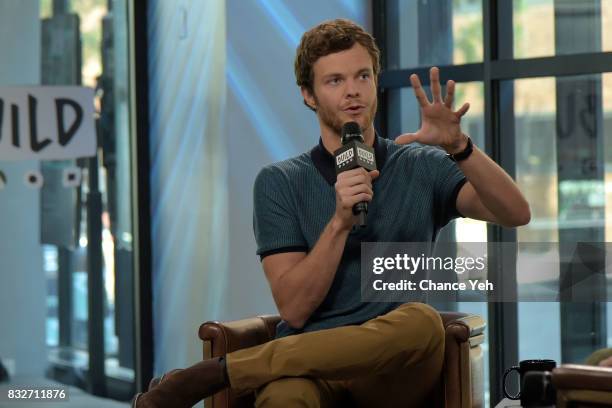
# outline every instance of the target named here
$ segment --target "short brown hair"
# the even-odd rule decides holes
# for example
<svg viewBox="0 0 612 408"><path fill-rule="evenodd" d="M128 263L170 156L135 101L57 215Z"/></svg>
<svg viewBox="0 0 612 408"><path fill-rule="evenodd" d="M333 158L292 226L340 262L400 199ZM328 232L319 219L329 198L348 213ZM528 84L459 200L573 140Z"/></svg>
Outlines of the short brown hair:
<svg viewBox="0 0 612 408"><path fill-rule="evenodd" d="M362 45L368 52L372 60L374 78L377 79L380 69L380 52L373 37L360 26L348 19L336 19L334 20L326 21L312 28L303 35L296 51L294 66L297 85L306 88L312 95L314 88L313 84L314 78L313 65L321 57L337 52L349 49L356 43Z"/></svg>

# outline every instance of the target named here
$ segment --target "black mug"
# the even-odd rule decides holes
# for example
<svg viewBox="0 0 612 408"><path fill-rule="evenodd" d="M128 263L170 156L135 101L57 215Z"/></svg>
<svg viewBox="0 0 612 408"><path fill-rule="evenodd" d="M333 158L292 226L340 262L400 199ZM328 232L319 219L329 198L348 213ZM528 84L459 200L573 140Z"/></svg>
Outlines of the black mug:
<svg viewBox="0 0 612 408"><path fill-rule="evenodd" d="M520 362L518 366L514 366L506 370L503 377L503 392L505 397L514 400L519 400L521 394L519 389L518 394L514 395L509 394L506 388L506 381L507 377L511 372L515 370L519 373L520 377L520 384L522 384L525 374L525 373L535 371L537 372L552 371L552 369L556 367L556 363L554 360L542 359L534 359L532 360L524 360Z"/></svg>
<svg viewBox="0 0 612 408"><path fill-rule="evenodd" d="M552 383L552 373L549 371L530 371L525 373L524 377L521 384L520 401L521 406L526 408L537 407L554 407L556 400L556 391L554 386Z"/></svg>

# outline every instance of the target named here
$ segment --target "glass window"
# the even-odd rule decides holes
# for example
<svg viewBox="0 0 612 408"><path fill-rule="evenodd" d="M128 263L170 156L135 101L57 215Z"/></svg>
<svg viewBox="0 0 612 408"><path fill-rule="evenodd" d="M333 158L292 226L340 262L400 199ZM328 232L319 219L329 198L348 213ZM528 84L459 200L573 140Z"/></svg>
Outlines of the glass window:
<svg viewBox="0 0 612 408"><path fill-rule="evenodd" d="M608 330L607 341L607 345L608 347L612 347L612 302L608 301L610 302L607 302L607 324ZM612 284L612 282L608 282L608 285Z"/></svg>
<svg viewBox="0 0 612 408"><path fill-rule="evenodd" d="M518 228L518 242L601 242L609 240L612 209L609 198L610 170L612 163L612 104L610 100L612 74L591 75L514 80L514 120L516 147L516 180L531 206L532 220L528 225ZM519 358L550 358L567 363L581 363L592 352L609 344L610 328L606 329L607 305L598 303L537 303L521 302L519 306ZM557 247L543 245L536 249L520 250L517 262L517 276L519 295L558 291L564 277ZM545 271L533 271L531 259L541 259L548 258L552 267ZM546 336L533 335L539 332Z"/></svg>
<svg viewBox="0 0 612 408"><path fill-rule="evenodd" d="M385 50L388 70L423 66L460 64L478 62L482 61L483 56L482 23L482 0L433 0L411 1L392 0L385 3L387 12L386 31L388 45Z"/></svg>
<svg viewBox="0 0 612 408"><path fill-rule="evenodd" d="M512 155L516 180L531 206L532 218L529 224L516 230L519 243L539 243L522 246L517 256L516 275L519 296L557 293L567 275L555 244L592 241L605 242L612 240L612 148L612 74L554 77L501 81L500 93L492 92L493 100L487 101L495 120L501 120L500 133L490 135L498 143L512 141L515 152L501 151L502 163ZM483 61L482 44L482 2L449 1L386 2L386 43L387 72L407 68L446 64L453 65ZM612 0L514 0L503 7L512 7L512 14L503 12L489 23L493 30L500 29L501 40L506 40L505 27L512 28L511 49L501 49L499 54L522 58L548 57L612 51ZM536 358L551 358L563 363L580 363L596 349L612 345L612 303L520 302L518 306L518 332L501 333L503 337L518 336L519 359ZM417 129L419 121L418 107L409 87L387 90L389 105L386 125L390 137ZM486 229L483 223L458 218L446 231L452 230L446 238L460 241L486 241ZM466 97L473 107L463 122L478 146L483 146L472 126L482 126L482 121L473 117L475 97ZM486 304L458 303L459 309L477 312L479 307L486 313ZM548 259L549 269L534 273L533 260ZM612 283L609 272L600 285L593 285L597 291ZM494 72L490 84L496 91L498 78ZM493 389L494 403L499 401L500 391ZM488 333L501 329L488 326Z"/></svg>
<svg viewBox="0 0 612 408"><path fill-rule="evenodd" d="M475 145L484 150L484 91L482 82L470 82L468 83L457 83L455 89L455 108L461 106L466 102L470 102L470 109L462 120L462 128L472 139ZM393 139L403 133L416 131L420 125L420 112L412 88L389 89L389 106L388 115L389 137ZM457 242L487 242L487 226L485 222L464 218L456 218L440 232L438 240ZM486 302L476 302L464 301L453 304L442 305L446 308L452 308L461 312L477 314L481 316L487 321L488 310ZM489 405L490 396L489 389L489 343L488 336L482 346L484 357L484 375L485 406ZM430 86L424 86L425 90L431 100ZM441 91L445 93L445 86Z"/></svg>
<svg viewBox="0 0 612 408"><path fill-rule="evenodd" d="M469 83L458 83L456 86L456 108L466 102L470 102L470 109L462 121L462 126L465 132L472 138L474 142L480 149L485 150L484 119L484 93L483 84L479 82L473 82ZM468 218L458 218L453 221L453 228L455 232L455 242L487 242L487 224L482 221L475 220ZM481 346L483 351L484 381L484 387L485 397L484 406L489 406L490 397L489 356L489 341L487 335L484 342ZM483 317L486 323L488 314L488 306L486 302L457 302L457 310L461 312L476 314Z"/></svg>
<svg viewBox="0 0 612 408"><path fill-rule="evenodd" d="M612 242L612 73L607 73L602 75L602 84L603 114L604 117L603 130L606 140L606 147L604 152L606 161L604 174L605 180L605 233L605 242ZM606 313L607 317L607 346L612 348L612 299L608 297L607 309ZM612 22L612 2L607 1L605 6L609 12L607 21L609 26ZM606 45L612 49L612 39L609 34ZM612 281L608 279L607 284L608 288L612 287Z"/></svg>
<svg viewBox="0 0 612 408"><path fill-rule="evenodd" d="M565 0L561 1L545 0L513 0L513 18L514 30L513 41L515 58L528 58L569 54L608 51L612 50L612 2L608 0Z"/></svg>
<svg viewBox="0 0 612 408"><path fill-rule="evenodd" d="M0 24L3 33L12 33L0 40L0 51L4 57L0 74L0 99L11 86L31 86L43 93L58 86L88 87L94 115L81 120L92 123L94 146L91 154L75 155L69 159L0 160L0 213L0 258L2 262L0 277L0 299L9 302L1 307L16 313L3 313L0 324L4 329L0 345L1 363L10 370L12 382L27 376L31 385L56 381L86 389L96 395L125 400L131 398L134 381L134 343L131 167L127 35L127 2L123 0L40 1L21 2L0 1ZM10 124L0 120L5 136ZM6 149L6 138L0 138L0 149ZM41 127L41 137L47 137L48 128Z"/></svg>

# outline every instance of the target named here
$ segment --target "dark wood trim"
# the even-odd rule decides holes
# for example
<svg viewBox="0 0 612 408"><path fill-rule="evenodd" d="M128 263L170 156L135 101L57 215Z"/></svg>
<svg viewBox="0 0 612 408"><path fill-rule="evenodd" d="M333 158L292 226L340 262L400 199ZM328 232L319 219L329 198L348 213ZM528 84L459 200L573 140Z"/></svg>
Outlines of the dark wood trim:
<svg viewBox="0 0 612 408"><path fill-rule="evenodd" d="M153 374L154 352L153 330L152 261L150 186L149 127L148 33L147 29L148 23L147 19L149 2L145 0L129 0L130 39L130 75L132 93L131 97L132 185L133 209L135 294L134 292L135 310L135 383L136 390L145 390Z"/></svg>

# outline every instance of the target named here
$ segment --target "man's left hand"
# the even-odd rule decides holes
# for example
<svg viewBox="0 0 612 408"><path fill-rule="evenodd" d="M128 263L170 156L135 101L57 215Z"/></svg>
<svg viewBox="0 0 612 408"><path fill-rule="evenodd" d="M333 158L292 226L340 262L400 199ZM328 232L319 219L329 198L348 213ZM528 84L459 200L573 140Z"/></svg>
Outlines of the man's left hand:
<svg viewBox="0 0 612 408"><path fill-rule="evenodd" d="M430 80L433 102L430 102L416 73L409 77L417 100L421 108L421 128L415 133L408 133L398 136L394 141L399 144L406 144L414 142L430 145L440 146L449 153L457 153L463 150L467 144L467 137L461 132L460 121L469 108L469 103L465 103L457 112L452 110L454 96L455 82L451 80L447 81L446 96L443 100L442 95L438 68L433 66L430 70Z"/></svg>

